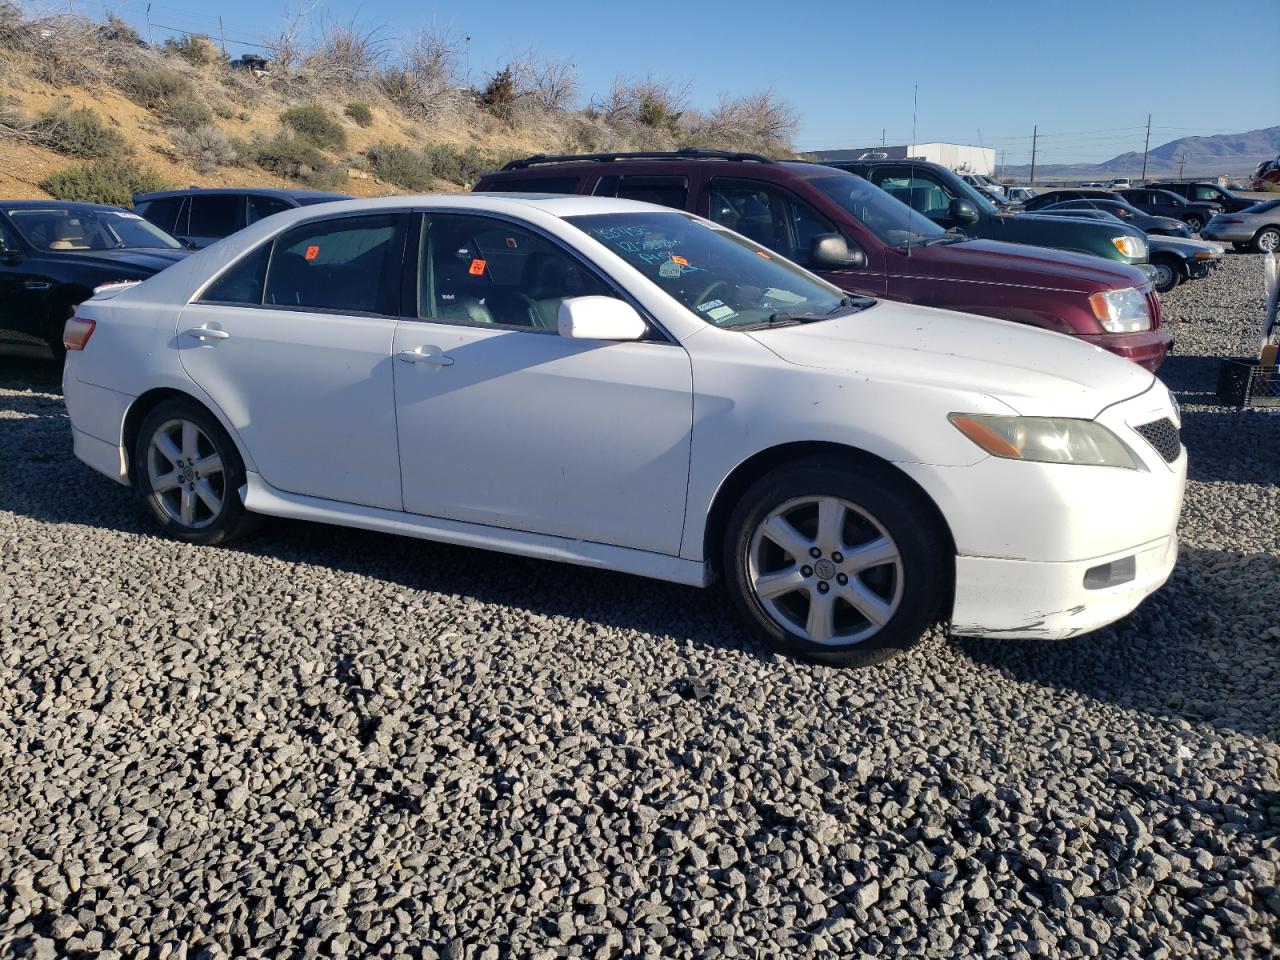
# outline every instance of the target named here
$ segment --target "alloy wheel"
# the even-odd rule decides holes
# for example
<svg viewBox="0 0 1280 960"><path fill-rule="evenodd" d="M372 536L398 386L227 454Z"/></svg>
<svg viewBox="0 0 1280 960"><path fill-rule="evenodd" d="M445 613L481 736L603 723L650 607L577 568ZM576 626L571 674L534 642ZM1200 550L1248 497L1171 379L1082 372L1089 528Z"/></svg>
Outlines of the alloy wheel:
<svg viewBox="0 0 1280 960"><path fill-rule="evenodd" d="M1264 253L1280 251L1280 231L1268 230L1262 233L1258 239L1258 247Z"/></svg>
<svg viewBox="0 0 1280 960"><path fill-rule="evenodd" d="M1192 233L1198 233L1201 229L1203 225L1202 221L1195 217L1187 218L1186 224Z"/></svg>
<svg viewBox="0 0 1280 960"><path fill-rule="evenodd" d="M753 532L748 546L747 579L758 603L778 625L793 635L816 645L841 646L862 642L878 633L896 614L903 594L903 564L899 548L886 529L871 514L850 501L830 496L813 496L790 499L765 516Z"/></svg>
<svg viewBox="0 0 1280 960"><path fill-rule="evenodd" d="M189 529L200 529L215 522L222 512L226 494L226 476L221 458L208 436L193 422L183 419L165 421L154 433L148 446L147 465L148 478L153 500L173 522Z"/></svg>

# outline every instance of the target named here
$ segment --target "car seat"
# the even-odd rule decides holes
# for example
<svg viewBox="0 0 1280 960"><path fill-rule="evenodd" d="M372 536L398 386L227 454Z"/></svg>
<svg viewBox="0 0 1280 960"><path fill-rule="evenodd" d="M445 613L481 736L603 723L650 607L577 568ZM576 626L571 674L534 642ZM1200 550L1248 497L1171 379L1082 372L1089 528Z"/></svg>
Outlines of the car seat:
<svg viewBox="0 0 1280 960"><path fill-rule="evenodd" d="M82 225L78 219L66 218L59 218L54 225L55 238L49 245L48 250L86 250L90 247L86 242Z"/></svg>

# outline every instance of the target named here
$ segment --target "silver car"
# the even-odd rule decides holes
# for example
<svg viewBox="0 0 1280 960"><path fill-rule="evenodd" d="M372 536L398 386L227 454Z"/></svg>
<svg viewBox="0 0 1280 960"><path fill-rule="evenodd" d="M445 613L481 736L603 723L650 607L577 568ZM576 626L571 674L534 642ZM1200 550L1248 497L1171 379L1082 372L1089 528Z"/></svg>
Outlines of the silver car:
<svg viewBox="0 0 1280 960"><path fill-rule="evenodd" d="M1243 210L1214 216L1201 230L1201 237L1209 240L1232 243L1237 250L1252 249L1258 253L1280 252L1280 199L1259 202Z"/></svg>

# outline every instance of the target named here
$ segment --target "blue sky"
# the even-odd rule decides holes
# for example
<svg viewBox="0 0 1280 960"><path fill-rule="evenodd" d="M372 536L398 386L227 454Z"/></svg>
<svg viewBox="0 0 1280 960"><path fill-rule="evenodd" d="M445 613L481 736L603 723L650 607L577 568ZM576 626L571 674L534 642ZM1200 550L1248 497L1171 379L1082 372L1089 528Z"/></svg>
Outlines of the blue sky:
<svg viewBox="0 0 1280 960"><path fill-rule="evenodd" d="M1029 160L1033 124L1040 127L1039 162L1095 161L1142 147L1147 114L1152 113L1152 146L1186 135L1238 132L1280 123L1280 75L1273 68L1280 45L1280 0L1075 0L1055 3L955 0L828 0L706 0L646 4L544 0L493 0L465 5L325 0L313 5L230 0L203 7L194 0L152 0L151 23L217 35L217 13L223 14L228 39L261 40L302 10L314 29L327 17L344 22L354 16L381 29L389 47L432 24L471 38L468 57L473 80L527 50L576 64L584 94L605 90L616 75L654 75L690 82L694 106L711 106L720 92L739 94L766 87L792 103L803 117L795 143L801 150L861 146L912 140L913 87L919 85L915 141L941 140L995 146L1011 165ZM146 0L70 0L78 11L100 15L107 7L144 26ZM157 41L173 31L153 26ZM252 49L231 44L232 56Z"/></svg>

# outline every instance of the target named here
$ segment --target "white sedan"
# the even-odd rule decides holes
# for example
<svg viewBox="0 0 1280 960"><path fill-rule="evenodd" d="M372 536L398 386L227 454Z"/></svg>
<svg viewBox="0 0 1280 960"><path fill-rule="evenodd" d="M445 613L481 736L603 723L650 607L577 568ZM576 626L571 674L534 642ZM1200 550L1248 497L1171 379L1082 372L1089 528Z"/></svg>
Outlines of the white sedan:
<svg viewBox="0 0 1280 960"><path fill-rule="evenodd" d="M912 645L940 617L958 634L1066 638L1117 620L1167 580L1177 556L1175 531L1186 476L1178 410L1167 389L1143 368L1064 336L996 320L850 296L748 239L690 215L621 199L471 194L359 200L308 207L270 217L136 285L103 289L67 322L64 385L77 457L100 472L139 489L162 529L197 545L226 542L263 514L320 521L610 569L704 587L720 576L740 613L779 649L835 664L870 664ZM829 233L811 241L837 255L845 240Z"/></svg>

